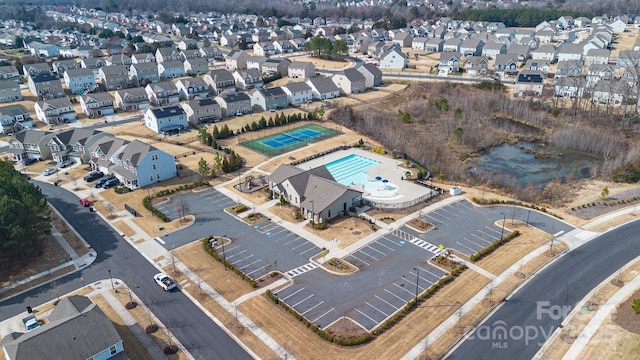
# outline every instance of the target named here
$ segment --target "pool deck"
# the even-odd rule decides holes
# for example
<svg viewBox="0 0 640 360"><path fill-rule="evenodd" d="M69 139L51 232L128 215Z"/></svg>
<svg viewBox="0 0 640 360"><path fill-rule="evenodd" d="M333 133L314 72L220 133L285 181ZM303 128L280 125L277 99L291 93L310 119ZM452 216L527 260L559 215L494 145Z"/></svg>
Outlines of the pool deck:
<svg viewBox="0 0 640 360"><path fill-rule="evenodd" d="M429 194L430 190L424 187L417 185L410 181L402 180L407 169L401 167L402 161L391 159L385 156L356 148L352 148L347 150L340 150L298 165L296 167L306 170L318 167L350 155L354 154L380 162L379 164L364 170L370 181L375 181L376 176L380 176L398 187L397 195L389 197L376 197L367 192L363 192L363 198L377 203L384 204L389 208L400 208L400 205L409 202L413 202L422 197ZM359 191L363 191L363 184L356 184L349 187Z"/></svg>

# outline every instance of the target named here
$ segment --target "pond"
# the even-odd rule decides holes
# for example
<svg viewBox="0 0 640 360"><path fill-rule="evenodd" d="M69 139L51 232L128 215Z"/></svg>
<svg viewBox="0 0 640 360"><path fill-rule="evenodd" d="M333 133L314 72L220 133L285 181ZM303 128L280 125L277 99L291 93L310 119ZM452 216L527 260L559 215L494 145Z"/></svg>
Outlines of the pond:
<svg viewBox="0 0 640 360"><path fill-rule="evenodd" d="M518 144L504 144L490 148L482 153L470 171L485 178L493 178L497 176L508 177L523 187L531 185L541 188L555 179L567 180L588 178L591 176L590 167L601 158L592 154L568 149L562 149L549 146L544 147L529 143L520 143Z"/></svg>

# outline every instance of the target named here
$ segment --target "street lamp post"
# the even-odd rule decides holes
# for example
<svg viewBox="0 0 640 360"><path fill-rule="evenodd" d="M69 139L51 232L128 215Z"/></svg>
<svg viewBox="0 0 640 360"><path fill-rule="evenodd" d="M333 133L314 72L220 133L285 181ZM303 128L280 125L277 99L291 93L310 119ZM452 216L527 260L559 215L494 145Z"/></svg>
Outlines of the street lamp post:
<svg viewBox="0 0 640 360"><path fill-rule="evenodd" d="M113 281L111 274L111 270L109 269L108 268L108 272L110 280L112 286L112 290L116 291L115 290L115 289Z"/></svg>
<svg viewBox="0 0 640 360"><path fill-rule="evenodd" d="M227 271L226 259L225 248L225 240L227 236L228 235L224 235L222 241L223 258L223 262L225 271Z"/></svg>
<svg viewBox="0 0 640 360"><path fill-rule="evenodd" d="M418 299L419 281L419 269L415 267L412 269L416 270L417 274L416 275L416 282L415 299L415 304L417 307L418 303Z"/></svg>
<svg viewBox="0 0 640 360"><path fill-rule="evenodd" d="M528 212L526 224L526 227L528 227L529 222L529 218L531 211L530 209Z"/></svg>
<svg viewBox="0 0 640 360"><path fill-rule="evenodd" d="M500 243L502 243L503 239L504 227L506 219L506 213L501 213L503 216L502 230L501 231Z"/></svg>

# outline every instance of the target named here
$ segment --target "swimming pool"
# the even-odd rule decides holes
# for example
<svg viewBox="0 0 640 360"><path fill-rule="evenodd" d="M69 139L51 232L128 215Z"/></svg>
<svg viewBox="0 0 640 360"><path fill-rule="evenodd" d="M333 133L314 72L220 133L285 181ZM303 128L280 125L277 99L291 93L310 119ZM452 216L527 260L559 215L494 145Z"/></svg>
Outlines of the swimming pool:
<svg viewBox="0 0 640 360"><path fill-rule="evenodd" d="M326 167L337 182L343 185L364 184L368 182L369 178L364 171L381 163L375 160L354 154L352 154L331 162L325 165Z"/></svg>

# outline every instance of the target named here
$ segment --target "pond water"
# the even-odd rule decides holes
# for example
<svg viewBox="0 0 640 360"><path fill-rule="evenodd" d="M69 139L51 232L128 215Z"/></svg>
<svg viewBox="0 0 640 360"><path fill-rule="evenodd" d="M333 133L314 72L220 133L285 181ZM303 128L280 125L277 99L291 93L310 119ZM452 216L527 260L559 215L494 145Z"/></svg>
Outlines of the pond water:
<svg viewBox="0 0 640 360"><path fill-rule="evenodd" d="M480 155L477 161L470 171L475 174L490 178L497 176L505 176L513 179L524 188L530 184L537 187L543 187L554 179L566 180L587 178L591 177L590 166L601 159L593 154L566 149L562 149L549 146L541 147L537 145L528 143L520 143L515 145L511 144L504 144L490 148Z"/></svg>

